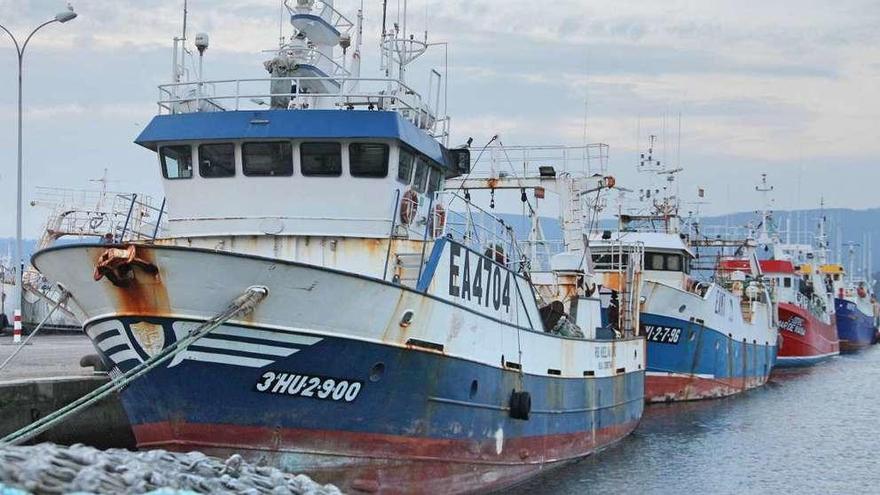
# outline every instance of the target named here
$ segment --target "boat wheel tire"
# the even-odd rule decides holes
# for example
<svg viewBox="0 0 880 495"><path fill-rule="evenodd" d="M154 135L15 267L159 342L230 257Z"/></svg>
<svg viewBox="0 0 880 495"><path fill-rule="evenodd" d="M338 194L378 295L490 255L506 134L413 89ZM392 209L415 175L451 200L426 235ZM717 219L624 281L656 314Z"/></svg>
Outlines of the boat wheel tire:
<svg viewBox="0 0 880 495"><path fill-rule="evenodd" d="M531 408L531 401L530 394L525 391L518 392L514 390L511 394L509 403L510 409L510 416L515 419L528 420Z"/></svg>

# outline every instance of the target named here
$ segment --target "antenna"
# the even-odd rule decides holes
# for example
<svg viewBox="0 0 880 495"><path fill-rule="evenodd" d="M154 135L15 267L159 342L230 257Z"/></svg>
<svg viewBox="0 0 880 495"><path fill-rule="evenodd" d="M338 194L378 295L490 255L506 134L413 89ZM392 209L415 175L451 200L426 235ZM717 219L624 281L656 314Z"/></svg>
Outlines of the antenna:
<svg viewBox="0 0 880 495"><path fill-rule="evenodd" d="M184 72L183 66L186 54L186 33L187 29L188 1L184 0L183 6L182 35L173 39L172 76L172 83L180 83ZM174 87L172 91L176 94L178 87Z"/></svg>
<svg viewBox="0 0 880 495"><path fill-rule="evenodd" d="M588 92L588 88L585 88L584 108L583 131L583 145L587 147L588 141Z"/></svg>
<svg viewBox="0 0 880 495"><path fill-rule="evenodd" d="M382 25L382 31L381 35L384 40L387 30L387 25L386 27L387 19L387 0L383 0L383 4Z"/></svg>
<svg viewBox="0 0 880 495"><path fill-rule="evenodd" d="M681 168L681 133L682 115L679 110L678 119L678 129L677 152L677 166Z"/></svg>
<svg viewBox="0 0 880 495"><path fill-rule="evenodd" d="M285 16L285 4L284 0L283 0L280 7L279 18L279 49L283 48L285 39L283 31L284 20Z"/></svg>
<svg viewBox="0 0 880 495"><path fill-rule="evenodd" d="M661 161L654 159L654 146L658 137L652 133L649 137L649 147L646 154L645 152L640 155L640 160L639 164L641 170L649 170L657 168L661 168Z"/></svg>

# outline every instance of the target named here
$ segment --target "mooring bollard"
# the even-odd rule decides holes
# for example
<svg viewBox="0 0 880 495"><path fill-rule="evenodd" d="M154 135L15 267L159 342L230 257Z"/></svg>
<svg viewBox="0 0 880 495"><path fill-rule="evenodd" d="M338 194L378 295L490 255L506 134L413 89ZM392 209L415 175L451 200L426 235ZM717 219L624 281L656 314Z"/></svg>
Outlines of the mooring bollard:
<svg viewBox="0 0 880 495"><path fill-rule="evenodd" d="M21 341L22 331L21 310L16 309L14 312L13 340L13 343L20 343Z"/></svg>

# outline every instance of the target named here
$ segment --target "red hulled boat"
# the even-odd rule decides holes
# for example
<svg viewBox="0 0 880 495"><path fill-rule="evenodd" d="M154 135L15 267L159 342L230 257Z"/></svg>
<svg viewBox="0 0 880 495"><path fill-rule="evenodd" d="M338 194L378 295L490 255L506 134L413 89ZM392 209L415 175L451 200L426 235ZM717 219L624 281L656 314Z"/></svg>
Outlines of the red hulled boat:
<svg viewBox="0 0 880 495"><path fill-rule="evenodd" d="M774 287L774 295L778 304L778 328L782 342L778 350L776 367L790 367L809 366L830 358L839 354L839 344L833 309L833 301L830 297L829 289L817 267L811 264L803 264L796 267L791 261L774 259L760 261L761 270L766 280L770 280ZM745 260L723 260L724 269L745 272L749 270L749 262Z"/></svg>
<svg viewBox="0 0 880 495"><path fill-rule="evenodd" d="M775 281L780 335L783 340L779 350L776 365L782 367L810 366L839 354L839 343L833 310L834 306L827 285L817 267L811 264L805 264L795 267L790 260L763 260L760 265L765 276Z"/></svg>

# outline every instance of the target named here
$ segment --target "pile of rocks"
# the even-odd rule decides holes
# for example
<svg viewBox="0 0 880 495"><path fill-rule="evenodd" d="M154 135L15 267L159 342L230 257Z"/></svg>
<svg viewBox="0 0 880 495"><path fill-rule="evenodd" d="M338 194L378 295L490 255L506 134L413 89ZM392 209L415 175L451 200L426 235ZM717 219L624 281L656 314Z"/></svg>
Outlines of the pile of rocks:
<svg viewBox="0 0 880 495"><path fill-rule="evenodd" d="M155 492L166 494L188 492L193 493L336 495L342 493L332 485L320 485L304 475L290 475L274 468L250 465L236 454L223 461L197 452L182 454L159 450L136 452L119 449L100 450L83 445L63 446L46 443L33 446L0 448L0 494L15 493L14 489L40 494L87 493L137 494Z"/></svg>

